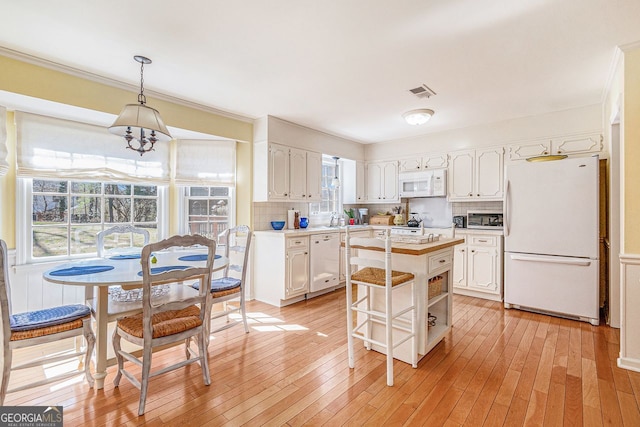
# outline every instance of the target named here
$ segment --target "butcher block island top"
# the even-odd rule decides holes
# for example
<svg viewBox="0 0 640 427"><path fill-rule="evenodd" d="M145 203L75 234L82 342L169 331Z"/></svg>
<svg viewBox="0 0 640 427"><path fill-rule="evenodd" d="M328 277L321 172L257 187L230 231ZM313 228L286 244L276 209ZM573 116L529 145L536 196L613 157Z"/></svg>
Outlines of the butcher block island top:
<svg viewBox="0 0 640 427"><path fill-rule="evenodd" d="M418 351L417 360L421 359L450 333L452 322L452 275L454 246L465 242L464 238L443 238L437 241L426 243L409 243L396 241L392 241L392 264L393 270L412 273L415 278L416 288ZM393 357L410 364L413 358L410 340L399 345L394 351ZM412 299L411 291L409 287L394 291L393 303L403 307L409 305ZM384 312L385 302L383 289L373 289L372 309ZM367 257L384 259L384 250L374 247L351 245L353 249L368 252ZM374 338L384 342L384 329L373 322L371 332ZM384 353L385 349L373 344L372 349ZM402 339L403 332L398 330L393 333ZM363 321L362 314L358 313L358 322ZM358 287L357 291L358 295L365 290ZM407 317L406 322L411 322Z"/></svg>
<svg viewBox="0 0 640 427"><path fill-rule="evenodd" d="M417 243L410 243L395 241L394 242L392 237L392 253L411 255L424 255L457 245L465 242L465 239L461 238L444 238L434 242L415 244ZM353 248L361 249L365 249L377 251L385 251L381 248L371 247L365 247L356 245L352 245Z"/></svg>

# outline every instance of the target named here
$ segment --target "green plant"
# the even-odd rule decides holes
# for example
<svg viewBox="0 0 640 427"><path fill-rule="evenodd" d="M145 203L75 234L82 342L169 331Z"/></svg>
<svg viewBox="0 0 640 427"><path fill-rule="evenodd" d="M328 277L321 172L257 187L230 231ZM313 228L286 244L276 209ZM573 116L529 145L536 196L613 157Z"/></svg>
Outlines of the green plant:
<svg viewBox="0 0 640 427"><path fill-rule="evenodd" d="M348 210L344 209L344 213L350 218L354 218L354 214L353 210Z"/></svg>

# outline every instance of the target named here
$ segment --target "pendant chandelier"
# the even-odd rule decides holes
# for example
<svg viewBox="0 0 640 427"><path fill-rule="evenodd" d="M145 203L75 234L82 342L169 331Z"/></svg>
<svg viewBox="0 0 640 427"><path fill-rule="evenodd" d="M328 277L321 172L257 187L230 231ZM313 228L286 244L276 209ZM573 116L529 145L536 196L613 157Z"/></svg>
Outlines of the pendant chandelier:
<svg viewBox="0 0 640 427"><path fill-rule="evenodd" d="M140 81L140 92L138 96L138 104L129 104L125 105L118 117L108 129L112 133L124 137L128 144L127 148L134 150L142 155L147 152L154 150L154 144L159 141L162 142L170 141L172 138L167 128L163 122L158 111L146 105L146 98L144 94L144 80L143 76L145 64L149 64L153 61L143 56L137 55L133 59L141 64Z"/></svg>
<svg viewBox="0 0 640 427"><path fill-rule="evenodd" d="M335 156L331 158L335 161L334 173L334 177L331 182L330 184L332 188L336 189L341 186L340 185L340 181L338 176L339 172L338 167L338 163L339 157Z"/></svg>

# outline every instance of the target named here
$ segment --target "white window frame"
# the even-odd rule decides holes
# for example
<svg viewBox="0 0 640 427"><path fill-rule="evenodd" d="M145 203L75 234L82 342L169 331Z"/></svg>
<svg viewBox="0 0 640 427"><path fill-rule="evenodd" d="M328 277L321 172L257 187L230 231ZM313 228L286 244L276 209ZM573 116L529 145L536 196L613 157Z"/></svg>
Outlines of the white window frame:
<svg viewBox="0 0 640 427"><path fill-rule="evenodd" d="M335 194L337 198L335 211L313 211L311 206L319 204L318 202L310 203L309 206L310 217L312 218L312 222L317 223L321 223L328 222L332 215L341 215L343 211L342 192L342 184ZM325 165L333 167L332 171L335 171L335 161L332 157L323 155L322 163L323 165L322 170L324 173ZM326 188L325 184L329 184L335 175L335 172L330 176L322 176L321 181L323 188ZM341 165L340 161L338 161L338 177L341 183L343 182L343 177L342 173L344 168ZM321 203L327 201L323 199ZM324 195L324 191L320 193Z"/></svg>
<svg viewBox="0 0 640 427"><path fill-rule="evenodd" d="M72 254L47 257L33 257L33 242L32 238L33 230L32 224L33 198L32 186L33 182L33 178L17 178L16 183L16 265L29 264L35 264L95 257L97 253ZM118 183L132 185L155 185L158 191L157 228L158 239L164 239L168 234L168 226L167 222L168 214L168 186L155 183L145 184L119 181ZM62 176L59 180L64 181L70 181ZM55 180L55 178L42 178L49 180ZM109 223L102 223L108 228ZM91 179L83 179L83 181L91 181Z"/></svg>
<svg viewBox="0 0 640 427"><path fill-rule="evenodd" d="M197 199L208 199L215 196L188 196L189 188L194 187L229 187L229 200L227 217L228 215L228 228L231 228L235 226L236 210L236 197L235 186L222 184L197 184L199 185L181 186L177 186L180 196L178 202L178 214L179 234L189 234L188 221L189 215L188 211L189 205L188 201L192 198ZM214 239L218 238L216 236L207 236Z"/></svg>

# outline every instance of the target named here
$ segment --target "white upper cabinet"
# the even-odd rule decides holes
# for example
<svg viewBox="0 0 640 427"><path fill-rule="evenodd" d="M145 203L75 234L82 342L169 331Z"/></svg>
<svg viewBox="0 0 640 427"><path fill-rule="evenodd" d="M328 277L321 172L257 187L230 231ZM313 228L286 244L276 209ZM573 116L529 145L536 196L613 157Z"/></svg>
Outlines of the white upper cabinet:
<svg viewBox="0 0 640 427"><path fill-rule="evenodd" d="M268 172L268 200L288 200L289 196L290 174L290 165L289 148L275 144L270 144L268 152L268 167L266 168Z"/></svg>
<svg viewBox="0 0 640 427"><path fill-rule="evenodd" d="M449 169L449 201L456 201L492 200L498 201L503 199L503 173L504 159L502 146L484 149L456 151L450 154Z"/></svg>
<svg viewBox="0 0 640 427"><path fill-rule="evenodd" d="M601 133L590 133L577 135L560 137L530 141L508 145L508 156L510 161L519 160L523 160L532 157L537 156L565 154L568 155L575 154L598 153L602 151L603 147L603 139Z"/></svg>
<svg viewBox="0 0 640 427"><path fill-rule="evenodd" d="M437 168L446 168L448 163L448 157L446 153L437 153L435 154L429 154L418 157L413 157L401 159L399 162L399 172L409 172Z"/></svg>
<svg viewBox="0 0 640 427"><path fill-rule="evenodd" d="M289 167L290 172L289 191L290 191L289 198L291 200L306 200L307 196L307 153L303 150L293 148L289 148Z"/></svg>
<svg viewBox="0 0 640 427"><path fill-rule="evenodd" d="M310 152L273 143L261 142L254 145L254 201L287 201L291 200L306 201L321 201L321 187L322 159L320 153Z"/></svg>
<svg viewBox="0 0 640 427"><path fill-rule="evenodd" d="M356 197L357 203L362 203L367 200L366 185L366 166L364 162L356 161Z"/></svg>
<svg viewBox="0 0 640 427"><path fill-rule="evenodd" d="M320 153L312 152L306 152L306 195L307 201L314 202L318 202L322 200L322 156Z"/></svg>
<svg viewBox="0 0 640 427"><path fill-rule="evenodd" d="M398 162L394 161L387 161L383 162L375 162L367 163L366 173L367 199L369 203L382 202L386 203L399 201L398 174Z"/></svg>

